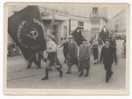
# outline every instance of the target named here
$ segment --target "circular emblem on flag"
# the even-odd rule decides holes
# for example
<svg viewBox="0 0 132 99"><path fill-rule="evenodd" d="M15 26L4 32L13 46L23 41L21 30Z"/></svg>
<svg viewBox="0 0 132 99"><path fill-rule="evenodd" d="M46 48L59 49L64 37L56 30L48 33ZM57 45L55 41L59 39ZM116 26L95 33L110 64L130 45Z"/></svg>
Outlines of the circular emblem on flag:
<svg viewBox="0 0 132 99"><path fill-rule="evenodd" d="M43 28L43 24L38 20L34 18L32 21L24 20L19 24L17 32L17 38L20 45L25 48L37 49L40 48L40 43L39 45L40 41L40 40L44 39L43 36L44 38L43 34L44 30Z"/></svg>

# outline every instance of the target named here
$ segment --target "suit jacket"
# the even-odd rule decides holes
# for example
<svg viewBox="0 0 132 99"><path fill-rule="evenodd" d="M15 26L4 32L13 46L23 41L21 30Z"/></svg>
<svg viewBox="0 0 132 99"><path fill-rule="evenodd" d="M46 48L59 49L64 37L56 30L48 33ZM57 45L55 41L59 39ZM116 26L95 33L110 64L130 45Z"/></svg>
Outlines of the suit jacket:
<svg viewBox="0 0 132 99"><path fill-rule="evenodd" d="M114 49L112 47L106 48L105 45L102 49L101 54L100 61L103 61L103 64L112 64L114 59Z"/></svg>

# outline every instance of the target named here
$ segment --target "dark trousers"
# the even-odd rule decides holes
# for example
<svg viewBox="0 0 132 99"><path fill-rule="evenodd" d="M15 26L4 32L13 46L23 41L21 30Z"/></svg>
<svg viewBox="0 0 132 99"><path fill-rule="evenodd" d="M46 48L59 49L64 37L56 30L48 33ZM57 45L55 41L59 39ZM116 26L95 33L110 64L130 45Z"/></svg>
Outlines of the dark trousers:
<svg viewBox="0 0 132 99"><path fill-rule="evenodd" d="M39 68L41 68L41 59L44 57L38 53L35 54L32 54L32 55L28 61L28 65L27 68L31 68L33 61L37 66ZM38 57L36 57L36 54L38 54Z"/></svg>
<svg viewBox="0 0 132 99"><path fill-rule="evenodd" d="M85 59L87 60L83 60L79 61L79 66L80 72L79 76L82 76L84 74L84 70L86 70L85 76L88 76L89 75L90 65L90 59Z"/></svg>
<svg viewBox="0 0 132 99"><path fill-rule="evenodd" d="M94 60L97 60L98 58L98 48L93 48L93 52Z"/></svg>
<svg viewBox="0 0 132 99"><path fill-rule="evenodd" d="M105 65L104 63L104 67L106 72L106 82L108 82L111 77L112 73L113 73L112 70L112 64L110 64L106 63Z"/></svg>
<svg viewBox="0 0 132 99"><path fill-rule="evenodd" d="M73 65L76 65L78 69L79 70L80 70L79 67L78 63L78 59L75 57L68 57L67 59L68 63L67 61L68 68L67 73L71 73L71 69Z"/></svg>

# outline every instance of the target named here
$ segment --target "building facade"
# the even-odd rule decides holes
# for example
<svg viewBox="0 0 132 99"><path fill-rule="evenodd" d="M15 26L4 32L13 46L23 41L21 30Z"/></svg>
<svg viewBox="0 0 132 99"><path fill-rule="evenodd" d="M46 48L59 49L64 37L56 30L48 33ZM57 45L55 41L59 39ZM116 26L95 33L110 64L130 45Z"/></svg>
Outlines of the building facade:
<svg viewBox="0 0 132 99"><path fill-rule="evenodd" d="M79 26L81 25L82 26L84 31L83 32L84 38L85 36L87 40L90 40L90 38L96 35L98 35L98 34L103 26L106 25L107 21L107 12L106 14L107 10L105 9L104 11L104 8L92 7L91 10L90 14L88 16L84 16L72 14L68 12L58 11L59 10L50 9L42 7L40 7L41 16L43 20L44 26L46 30L46 33L48 33L52 31L56 38L59 43L61 37L66 37Z"/></svg>
<svg viewBox="0 0 132 99"><path fill-rule="evenodd" d="M122 10L120 11L110 19L107 25L112 32L117 33L122 33L120 34L124 33L123 34L127 32L127 28L128 24L127 20L126 20L128 15L127 10Z"/></svg>

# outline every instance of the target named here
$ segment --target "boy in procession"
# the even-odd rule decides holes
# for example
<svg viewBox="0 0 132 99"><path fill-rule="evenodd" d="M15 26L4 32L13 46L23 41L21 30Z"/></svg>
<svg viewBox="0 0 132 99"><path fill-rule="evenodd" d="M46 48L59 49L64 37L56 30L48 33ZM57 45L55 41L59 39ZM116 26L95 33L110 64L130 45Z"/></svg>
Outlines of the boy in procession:
<svg viewBox="0 0 132 99"><path fill-rule="evenodd" d="M109 81L113 73L112 69L112 65L114 60L114 49L110 46L110 42L111 41L107 40L106 39L105 44L101 51L100 62L103 61L104 66L106 73L106 82L110 82Z"/></svg>
<svg viewBox="0 0 132 99"><path fill-rule="evenodd" d="M47 37L47 48L46 53L48 54L47 57L46 64L45 73L45 77L42 78L42 80L47 80L49 76L49 71L50 71L52 66L56 66L55 67L59 73L59 76L62 77L63 75L63 73L61 69L62 69L62 67L61 63L60 63L58 58L57 55L57 44L49 37Z"/></svg>

